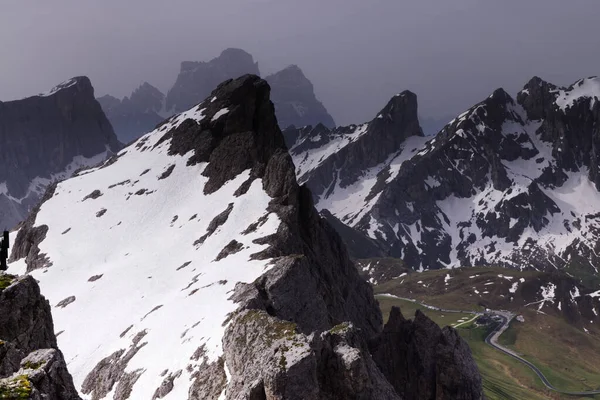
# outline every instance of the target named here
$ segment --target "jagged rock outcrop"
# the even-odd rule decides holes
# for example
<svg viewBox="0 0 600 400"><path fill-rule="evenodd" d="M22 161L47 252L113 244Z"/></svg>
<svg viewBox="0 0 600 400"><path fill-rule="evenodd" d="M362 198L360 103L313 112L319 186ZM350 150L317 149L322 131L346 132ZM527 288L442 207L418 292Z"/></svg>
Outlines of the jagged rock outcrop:
<svg viewBox="0 0 600 400"><path fill-rule="evenodd" d="M37 202L49 183L69 176L78 168L100 162L109 153L121 148L110 124L94 96L94 90L88 77L76 77L54 88L50 92L20 100L0 102L0 195L0 226L10 228L25 218L30 210Z"/></svg>
<svg viewBox="0 0 600 400"><path fill-rule="evenodd" d="M130 97L125 97L121 100L109 95L106 95L97 99L109 120L117 136L122 143L129 143L150 131L159 123L164 119L162 115L165 107L165 95L156 88L145 81L144 83L134 90Z"/></svg>
<svg viewBox="0 0 600 400"><path fill-rule="evenodd" d="M464 400L482 399L482 384L480 375L472 360L471 351L466 343L453 328L447 327L442 329L417 309L414 320L406 320L399 309L394 307L391 312L390 317L381 335L370 342L369 346L374 360L397 392L406 394L404 399L409 400L449 399Z"/></svg>
<svg viewBox="0 0 600 400"><path fill-rule="evenodd" d="M45 277L55 273L71 283L68 288L54 287L53 305L66 298L77 299L65 308L54 308L57 319L69 326L58 340L71 361L77 384L93 399L115 390L116 398L152 398L166 392L176 398L279 399L287 398L342 399L401 399L407 395L393 389L369 354L368 343L382 334L382 317L370 286L360 276L338 234L315 209L310 189L297 183L294 166L276 119L267 82L251 74L220 84L206 100L186 112L169 119L103 165L57 185L20 231L13 250L21 255L42 254L52 264L38 277L46 285L56 284ZM89 310L110 308L114 326L96 318ZM176 240L156 237L158 232L176 229ZM35 240L42 225L48 227L43 239ZM56 220L57 210L67 207L69 213ZM92 273L103 277L91 283L88 278ZM99 209L107 211L102 218L94 218ZM91 272L81 279L81 268ZM50 242L61 251L46 247Z"/></svg>
<svg viewBox="0 0 600 400"><path fill-rule="evenodd" d="M335 123L333 119L321 102L316 98L312 84L297 65L292 65L282 70L265 78L271 87L272 93L271 99L274 104L279 126L283 129L293 126L297 127L314 126L321 124L331 129L335 127Z"/></svg>
<svg viewBox="0 0 600 400"><path fill-rule="evenodd" d="M0 398L14 399L13 398L38 400L78 400L79 397L67 368L63 355L57 348L49 302L40 294L39 286L31 276L20 277L0 273Z"/></svg>
<svg viewBox="0 0 600 400"><path fill-rule="evenodd" d="M219 56L207 62L199 62L185 61L181 63L181 70L174 85L169 91L166 98L166 109L170 112L181 112L185 111L204 100L218 84L228 79L237 78L246 74L252 74L259 75L258 63L254 63L253 56L243 50L234 48L227 48Z"/></svg>

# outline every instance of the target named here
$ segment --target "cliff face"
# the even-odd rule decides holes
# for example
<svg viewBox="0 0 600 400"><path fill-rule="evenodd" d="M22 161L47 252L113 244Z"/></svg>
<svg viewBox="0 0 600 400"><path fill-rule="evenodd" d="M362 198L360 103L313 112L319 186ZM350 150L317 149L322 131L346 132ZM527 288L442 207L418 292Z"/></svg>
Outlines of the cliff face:
<svg viewBox="0 0 600 400"><path fill-rule="evenodd" d="M53 400L78 400L79 398L67 369L62 353L58 350L49 303L40 293L39 287L31 275L20 278L0 272L0 398L14 399Z"/></svg>
<svg viewBox="0 0 600 400"><path fill-rule="evenodd" d="M410 368L408 359L383 368L386 351L376 347L379 360L371 357L370 342L403 340L451 368L455 362L432 348L441 340L437 337L423 344L409 336L383 338L382 317L370 286L357 273L338 234L316 211L309 188L297 184L294 166L277 123L268 83L251 74L220 84L206 100L191 109L169 119L103 165L55 185L21 229L13 249L13 260L25 257L29 268L44 269L36 274L53 301L66 306L55 310L58 329L69 326L58 340L71 362L76 384L86 395L99 399L114 391L114 399L165 397L200 399L400 399L410 395L391 378ZM456 368L469 385L455 384L463 399L482 399L476 366L468 353L461 353L468 368ZM446 385L428 374L423 382L406 386L418 393L443 393L437 386ZM90 279L81 279L82 269L90 272ZM110 309L111 319L97 317ZM57 216L65 207L70 213ZM56 283L70 281L69 287ZM467 346L457 337L458 346Z"/></svg>
<svg viewBox="0 0 600 400"><path fill-rule="evenodd" d="M118 150L120 146L111 126L94 96L93 87L87 77L76 77L58 86L49 92L25 99L0 103L0 225L10 228L26 217L29 210L37 201L49 182L69 176L79 167L97 163L110 152Z"/></svg>

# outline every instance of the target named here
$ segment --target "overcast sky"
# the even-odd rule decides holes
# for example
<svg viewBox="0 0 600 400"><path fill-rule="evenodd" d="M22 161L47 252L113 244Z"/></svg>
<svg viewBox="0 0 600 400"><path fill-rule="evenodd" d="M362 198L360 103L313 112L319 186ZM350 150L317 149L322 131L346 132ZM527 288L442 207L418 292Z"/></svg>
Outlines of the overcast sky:
<svg viewBox="0 0 600 400"><path fill-rule="evenodd" d="M120 97L127 95L143 81L148 81L166 93L174 82L182 60L203 61L216 57L225 47L240 47L254 55L263 76L291 64L298 64L314 84L317 95L340 125L371 119L393 94L408 88L418 94L422 116L442 116L456 114L487 96L499 86L515 94L534 74L557 84L569 84L581 77L600 74L600 1L596 0L301 0L67 0L35 1L3 0L0 15L0 100L9 100L39 93L73 76L86 75L90 77L98 95L111 94Z"/></svg>

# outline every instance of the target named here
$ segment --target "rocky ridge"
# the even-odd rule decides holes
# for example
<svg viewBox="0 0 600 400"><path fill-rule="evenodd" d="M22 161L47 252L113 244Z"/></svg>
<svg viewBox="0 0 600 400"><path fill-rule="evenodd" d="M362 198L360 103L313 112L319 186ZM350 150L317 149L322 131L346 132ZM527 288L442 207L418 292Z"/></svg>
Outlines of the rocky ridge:
<svg viewBox="0 0 600 400"><path fill-rule="evenodd" d="M409 366L402 359L384 366L383 358L370 356L374 352L382 356L399 338L394 327L383 330L381 314L369 285L360 277L337 233L316 211L310 190L296 182L295 169L276 120L268 83L250 75L222 83L204 102L182 114L173 117L102 165L56 185L19 233L12 254L13 266L44 256L33 272L54 303L72 296L74 301L55 311L59 325L68 329L58 339L73 363L75 381L92 400L114 393L113 399L137 397L206 399L215 398L362 399L447 398L451 392L465 399L482 399L481 381L467 346L451 332L433 334L426 347L447 343L457 349L454 359L435 349L422 349L429 357L422 367L429 373L411 386L397 384ZM188 242L161 240L162 252L140 249L139 243L156 240L156 229L178 229L178 238L205 231L202 237ZM106 309L115 298L121 306L114 309L114 326L89 318L90 308ZM466 385L452 383L432 373L434 365L463 373ZM132 292L132 283L142 297L134 302L119 301L119 294ZM77 342L81 333L73 317L97 334ZM82 268L101 278L78 283L77 274ZM71 209L69 218L53 219L58 207ZM145 211L158 201L168 213ZM135 246L116 241L116 237L136 237ZM55 283L65 279L72 283L68 290ZM181 309L195 309L193 317L181 313ZM118 243L117 248L105 247L103 242ZM402 337L414 349L413 337ZM166 351L176 358L156 357ZM201 304L211 304L207 315ZM165 289L157 292L156 281ZM116 270L128 273L126 280ZM60 270L51 265L60 262Z"/></svg>
<svg viewBox="0 0 600 400"><path fill-rule="evenodd" d="M80 400L63 356L57 345L49 303L40 293L40 288L31 276L17 277L0 272L0 398L14 399L51 400Z"/></svg>
<svg viewBox="0 0 600 400"><path fill-rule="evenodd" d="M597 256L599 203L597 161L600 86L597 78L583 79L566 88L559 88L536 77L531 80L515 99L501 89L450 122L440 133L426 141L406 134L406 128L396 127L395 132L405 141L389 144L388 154L403 146L412 149L406 156L374 167L359 166L345 182L337 176L360 164L345 156L349 166L336 171L328 140L323 143L318 129L312 134L304 130L291 147L300 181L305 181L317 195L317 208L328 210L341 221L375 241L385 255L402 259L416 270L478 265L500 265L513 268L564 269L577 276L586 278L597 275L600 261ZM356 135L371 145L364 150L365 155L377 150L376 142L358 126Z"/></svg>
<svg viewBox="0 0 600 400"><path fill-rule="evenodd" d="M110 153L118 150L120 146L110 124L94 96L94 90L88 77L76 77L58 86L46 93L20 100L0 102L0 141L3 145L0 150L0 225L9 228L26 218L29 211L38 201L49 183L69 176L80 167L92 165L101 161Z"/></svg>

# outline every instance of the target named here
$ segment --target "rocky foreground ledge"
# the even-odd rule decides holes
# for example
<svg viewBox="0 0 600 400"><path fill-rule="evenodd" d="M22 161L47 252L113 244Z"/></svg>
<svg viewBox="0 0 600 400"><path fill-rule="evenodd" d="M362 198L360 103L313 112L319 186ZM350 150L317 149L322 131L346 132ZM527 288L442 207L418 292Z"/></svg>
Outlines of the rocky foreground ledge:
<svg viewBox="0 0 600 400"><path fill-rule="evenodd" d="M19 277L0 272L0 399L65 400L80 400L68 370L64 358L57 346L49 302L41 295L38 284L32 276Z"/></svg>

